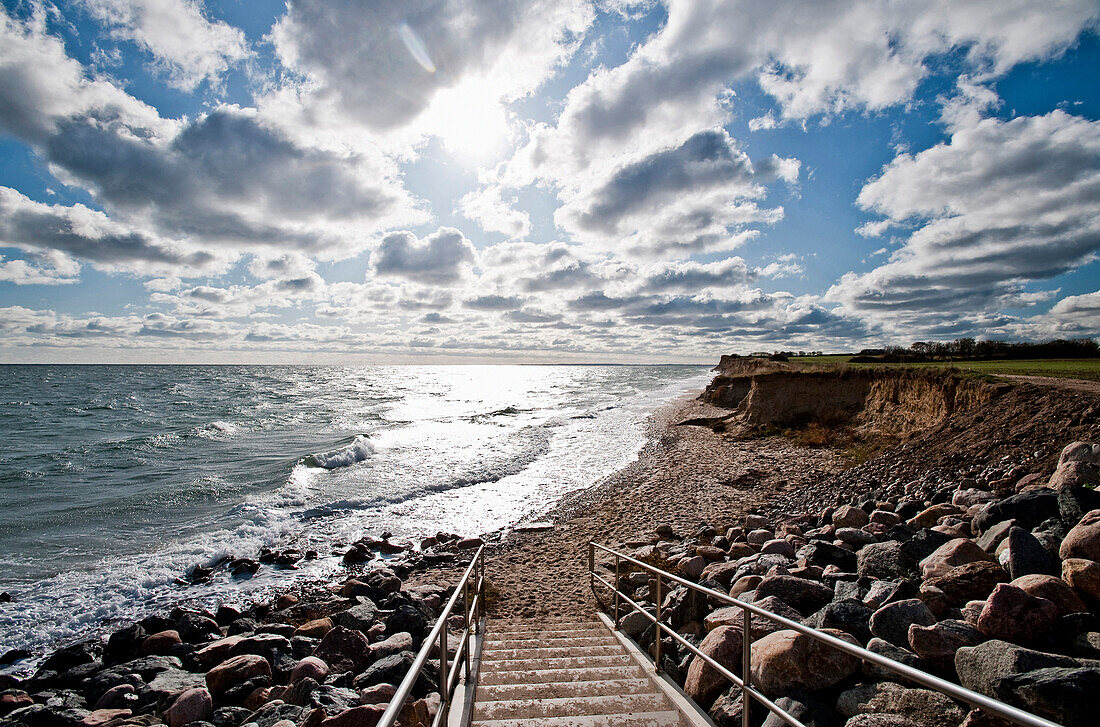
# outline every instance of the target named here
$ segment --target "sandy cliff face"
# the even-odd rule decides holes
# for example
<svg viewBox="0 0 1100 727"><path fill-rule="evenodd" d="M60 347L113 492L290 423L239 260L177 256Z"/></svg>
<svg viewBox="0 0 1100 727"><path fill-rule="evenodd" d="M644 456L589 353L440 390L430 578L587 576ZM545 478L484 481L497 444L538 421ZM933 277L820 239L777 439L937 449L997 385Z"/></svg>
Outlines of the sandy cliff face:
<svg viewBox="0 0 1100 727"><path fill-rule="evenodd" d="M885 431L896 436L904 436L942 422L955 414L989 402L1003 391L1003 387L963 378L949 372L893 369L868 370L846 369L817 369L801 370L786 364L723 357L718 374L700 398L707 403L734 410L733 419L751 427L793 425L816 421L834 424L851 423L861 428Z"/></svg>

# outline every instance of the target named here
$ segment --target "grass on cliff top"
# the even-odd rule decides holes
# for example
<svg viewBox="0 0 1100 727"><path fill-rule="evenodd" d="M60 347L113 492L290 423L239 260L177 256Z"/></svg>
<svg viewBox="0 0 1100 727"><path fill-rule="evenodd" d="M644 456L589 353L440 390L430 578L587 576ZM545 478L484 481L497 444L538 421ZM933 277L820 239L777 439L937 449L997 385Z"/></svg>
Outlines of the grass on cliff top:
<svg viewBox="0 0 1100 727"><path fill-rule="evenodd" d="M854 368L876 367L929 368L952 369L982 375L1017 375L1040 376L1100 381L1100 359L1034 359L1001 361L997 360L938 362L900 363L849 363L850 356L838 355L834 356L800 357L791 358L792 362L828 365L848 365Z"/></svg>

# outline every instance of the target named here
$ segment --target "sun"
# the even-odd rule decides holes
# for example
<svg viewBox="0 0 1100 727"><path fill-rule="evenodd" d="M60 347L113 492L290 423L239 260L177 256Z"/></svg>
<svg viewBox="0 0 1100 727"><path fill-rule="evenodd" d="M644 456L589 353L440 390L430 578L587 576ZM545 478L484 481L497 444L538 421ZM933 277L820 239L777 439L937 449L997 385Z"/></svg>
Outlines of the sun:
<svg viewBox="0 0 1100 727"><path fill-rule="evenodd" d="M455 86L438 92L425 114L426 130L428 134L438 137L446 150L460 160L477 163L490 162L506 148L508 137L508 115L501 98L501 93L489 82L479 79L468 79Z"/></svg>

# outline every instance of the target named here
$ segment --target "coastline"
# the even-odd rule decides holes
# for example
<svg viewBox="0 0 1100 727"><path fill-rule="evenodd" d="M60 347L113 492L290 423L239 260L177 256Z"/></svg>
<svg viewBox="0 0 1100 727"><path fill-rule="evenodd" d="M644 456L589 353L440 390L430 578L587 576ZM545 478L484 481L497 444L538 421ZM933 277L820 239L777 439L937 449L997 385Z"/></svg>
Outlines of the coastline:
<svg viewBox="0 0 1100 727"><path fill-rule="evenodd" d="M653 412L648 419L648 440L632 463L586 488L566 495L536 519L555 524L552 530L525 532L514 530L488 537L487 574L498 594L491 613L499 617L574 617L591 612L595 605L587 585L587 543L592 540L611 546L621 546L630 541L648 538L658 525L668 524L677 532L691 534L704 525L732 525L747 514L765 509L782 493L808 485L844 469L844 461L833 449L804 449L777 435L743 442L724 438L705 427L678 424L690 419L728 413L697 401L698 390L676 397ZM414 575L414 582L444 585L458 576L458 568Z"/></svg>

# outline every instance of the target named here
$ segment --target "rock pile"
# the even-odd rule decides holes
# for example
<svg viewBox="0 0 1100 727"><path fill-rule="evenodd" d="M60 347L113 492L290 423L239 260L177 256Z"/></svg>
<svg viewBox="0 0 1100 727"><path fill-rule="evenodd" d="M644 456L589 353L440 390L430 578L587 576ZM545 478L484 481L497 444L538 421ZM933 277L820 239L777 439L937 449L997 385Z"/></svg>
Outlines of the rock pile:
<svg viewBox="0 0 1100 727"><path fill-rule="evenodd" d="M213 613L177 608L167 615L151 616L112 633L109 638L74 644L55 651L25 680L0 675L0 727L147 727L162 723L172 727L370 727L381 717L452 590L432 585L405 587L401 575L409 571L409 564L380 560L369 548L371 564L340 582L245 609L223 606ZM439 707L438 656L424 671L402 713L401 725L429 724ZM442 554L468 559L479 541L443 534L430 538L418 558L439 561ZM463 629L461 614L448 627Z"/></svg>
<svg viewBox="0 0 1100 727"><path fill-rule="evenodd" d="M1087 708L1100 683L1100 490L1100 446L1076 441L1061 452L1055 472L1031 473L1001 464L976 477L961 477L952 483L912 481L870 487L851 501L802 514L752 515L722 532L706 524L685 538L662 525L652 537L628 543L635 558L906 664L1070 727L1095 724ZM751 622L753 683L781 706L814 725L917 727L997 724L991 718L894 674L756 615ZM661 585L661 620L730 671L741 674L743 609L707 599L682 586ZM662 666L721 725L741 725L741 690L668 635L662 641ZM656 612L657 581L641 570L620 573L619 587L652 614ZM641 613L622 615L618 625L654 655L656 628ZM751 706L753 724L780 725L756 703Z"/></svg>

